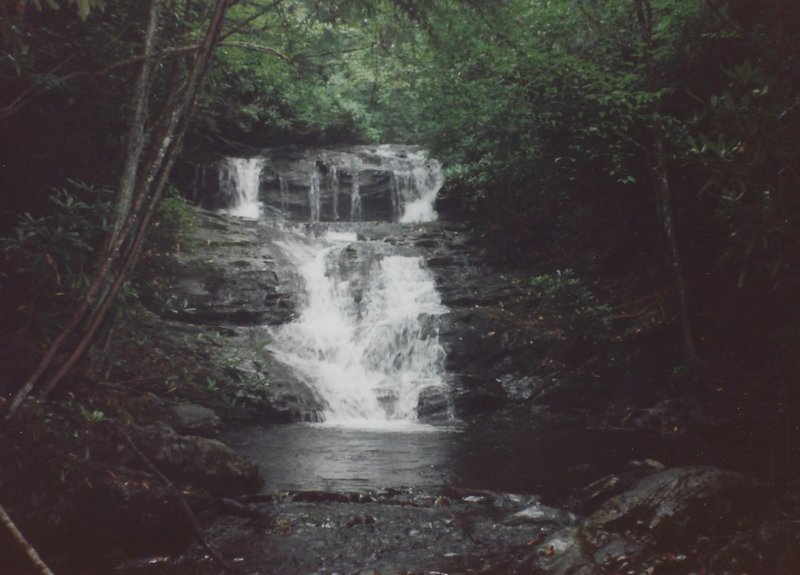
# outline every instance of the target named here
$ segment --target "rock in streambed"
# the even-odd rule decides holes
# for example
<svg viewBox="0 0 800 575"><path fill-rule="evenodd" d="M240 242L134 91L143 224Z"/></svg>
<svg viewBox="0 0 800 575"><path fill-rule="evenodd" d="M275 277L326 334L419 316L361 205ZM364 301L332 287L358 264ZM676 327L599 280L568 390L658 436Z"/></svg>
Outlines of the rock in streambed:
<svg viewBox="0 0 800 575"><path fill-rule="evenodd" d="M623 492L593 503L594 511L583 516L545 504L536 496L452 487L433 492L404 489L353 493L335 492L287 492L248 498L249 515L237 512L218 517L206 532L213 542L247 573L294 575L313 573L452 574L484 573L562 575L597 575L619 573L688 575L701 572L722 574L770 572L768 560L761 565L765 570L741 571L731 559L726 539L749 538L753 558L762 542L752 536L751 528L764 520L764 515L753 515L751 523L731 519L754 501L759 488L739 474L708 467L688 467L659 470L652 466L629 466L621 483L628 486ZM129 566L120 570L123 574L214 574L213 566L195 565L191 569L142 571Z"/></svg>

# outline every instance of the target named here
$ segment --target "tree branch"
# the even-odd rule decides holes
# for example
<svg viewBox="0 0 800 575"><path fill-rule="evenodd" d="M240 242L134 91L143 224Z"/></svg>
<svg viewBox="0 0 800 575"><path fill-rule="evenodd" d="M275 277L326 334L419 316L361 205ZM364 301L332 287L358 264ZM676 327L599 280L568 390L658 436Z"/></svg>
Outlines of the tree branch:
<svg viewBox="0 0 800 575"><path fill-rule="evenodd" d="M250 23L280 5L285 0L276 0L265 8L257 12L253 15L235 24L227 31L222 34L221 38L223 41L231 35L240 31Z"/></svg>
<svg viewBox="0 0 800 575"><path fill-rule="evenodd" d="M17 527L10 516L1 504L0 507L0 522L10 533L15 542L22 548L32 564L41 575L54 575L53 573L43 561L33 546L27 540Z"/></svg>
<svg viewBox="0 0 800 575"><path fill-rule="evenodd" d="M111 424L112 429L124 440L127 445L151 473L161 480L176 499L182 511L188 520L195 535L202 546L217 563L224 569L230 572L241 573L240 569L230 563L206 540L201 527L194 513L181 492L173 482L159 470L137 445L127 432L115 425Z"/></svg>
<svg viewBox="0 0 800 575"><path fill-rule="evenodd" d="M239 48L265 53L275 56L280 59L287 62L291 62L292 58L285 54L271 47L263 45L248 42L236 41L222 41L217 45Z"/></svg>
<svg viewBox="0 0 800 575"><path fill-rule="evenodd" d="M8 104L0 108L0 122L14 115L42 94L52 89L53 86L67 82L79 77L88 76L105 76L118 69L150 59L154 59L164 56L173 56L193 52L201 45L197 44L185 45L165 49L156 55L132 57L114 62L103 68L96 70L78 70L57 78L53 81L48 83L40 82L35 83L24 90L13 100ZM219 42L216 45L250 50L272 55L286 62L291 62L292 58L276 49L268 46L247 42L227 40Z"/></svg>

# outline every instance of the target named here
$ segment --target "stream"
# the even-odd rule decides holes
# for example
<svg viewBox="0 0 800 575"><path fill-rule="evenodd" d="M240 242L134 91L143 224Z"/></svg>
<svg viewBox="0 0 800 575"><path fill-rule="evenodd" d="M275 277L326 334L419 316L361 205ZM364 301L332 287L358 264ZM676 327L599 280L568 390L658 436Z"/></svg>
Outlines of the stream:
<svg viewBox="0 0 800 575"><path fill-rule="evenodd" d="M659 470L676 455L659 437L644 431L596 429L569 418L554 419L514 409L514 397L530 397L537 378L523 375L488 381L467 368L490 360L502 344L480 309L491 310L500 291L485 285L481 270L471 264L466 234L436 222L435 196L443 181L440 165L415 147L379 147L225 159L220 163L217 189L211 195L217 210L270 230L268 260L282 262L280 281L291 283L292 307L282 320L257 327L266 334L264 352L312 396L301 422L246 427L226 434L220 439L258 465L265 483L261 493L223 510L206 532L213 544L247 573L270 575L342 574L557 573L562 554L570 572L584 561L575 529L581 519L567 510L582 487L626 467L635 475ZM219 573L213 562L196 550L182 557L151 557L119 566L119 573L175 575Z"/></svg>
<svg viewBox="0 0 800 575"><path fill-rule="evenodd" d="M232 564L248 575L496 575L632 573L658 575L760 572L738 567L755 532L739 520L762 517L764 489L730 468L746 454L767 454L757 442L730 441L737 429L723 426L718 434L685 433L677 413L695 414L693 404L684 400L639 410L635 399L645 381L609 381L591 372L555 378L566 338L527 317L539 304L525 287L535 271L501 267L467 224L439 221L433 203L443 179L440 165L413 146L365 146L310 150L268 150L252 158L226 158L196 180L209 188L194 195L207 198L199 238L206 250L179 258L174 281L195 311L183 318L194 330L212 328L220 335L201 351L220 364L212 377L232 379L230 407L246 410L248 426L224 432L219 439L232 448L232 469L205 467L203 476L259 470L264 487L227 499L188 490L200 510L204 538ZM121 575L217 575L225 572L196 540L187 547L118 561L115 572Z"/></svg>

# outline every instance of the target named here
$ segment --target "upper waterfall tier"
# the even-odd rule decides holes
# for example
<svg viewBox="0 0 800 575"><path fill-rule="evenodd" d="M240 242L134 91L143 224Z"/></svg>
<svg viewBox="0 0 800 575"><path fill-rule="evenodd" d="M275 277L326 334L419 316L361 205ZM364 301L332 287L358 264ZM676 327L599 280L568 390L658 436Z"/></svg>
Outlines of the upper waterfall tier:
<svg viewBox="0 0 800 575"><path fill-rule="evenodd" d="M415 146L397 145L353 146L322 149L281 148L269 149L250 159L224 158L216 169L225 177L197 179L195 197L203 198L206 205L236 214L253 215L252 205L242 211L243 197L253 198L252 189L258 190L256 200L270 211L282 214L285 218L300 221L397 221L406 222L435 220L437 216L433 206L437 193L444 181L441 166L438 161L428 158L424 150ZM242 166L259 167L257 171L238 169Z"/></svg>

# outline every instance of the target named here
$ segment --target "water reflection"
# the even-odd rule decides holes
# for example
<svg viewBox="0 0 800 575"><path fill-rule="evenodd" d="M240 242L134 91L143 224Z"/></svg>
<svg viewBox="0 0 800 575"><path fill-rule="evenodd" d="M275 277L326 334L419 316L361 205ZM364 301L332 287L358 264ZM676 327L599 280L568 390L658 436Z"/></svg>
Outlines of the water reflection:
<svg viewBox="0 0 800 575"><path fill-rule="evenodd" d="M573 490L609 473L618 471L619 467L632 460L650 457L668 457L663 444L652 434L644 432L580 429L537 422L522 422L511 420L490 421L485 425L472 425L459 436L452 451L451 476L459 486L517 493L534 493L546 497L564 498Z"/></svg>
<svg viewBox="0 0 800 575"><path fill-rule="evenodd" d="M250 457L262 467L266 491L296 490L357 491L395 487L436 488L454 486L559 497L637 458L667 456L652 435L643 433L564 429L528 422L508 421L482 424L433 427L410 423L377 429L304 424L248 429L225 438L234 448Z"/></svg>
<svg viewBox="0 0 800 575"><path fill-rule="evenodd" d="M406 423L395 427L383 426L377 429L307 424L260 428L243 431L226 438L226 442L261 465L266 491L278 491L287 489L341 491L376 489L405 486L414 487L446 485L451 482L452 436L457 434L457 429L450 427L437 428Z"/></svg>

